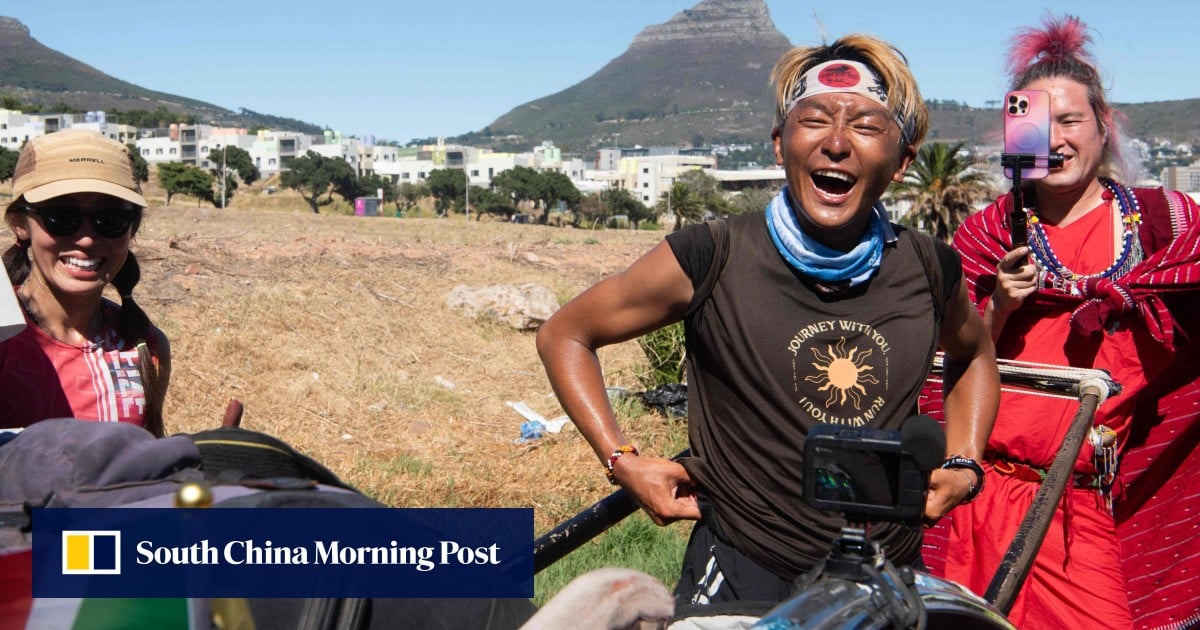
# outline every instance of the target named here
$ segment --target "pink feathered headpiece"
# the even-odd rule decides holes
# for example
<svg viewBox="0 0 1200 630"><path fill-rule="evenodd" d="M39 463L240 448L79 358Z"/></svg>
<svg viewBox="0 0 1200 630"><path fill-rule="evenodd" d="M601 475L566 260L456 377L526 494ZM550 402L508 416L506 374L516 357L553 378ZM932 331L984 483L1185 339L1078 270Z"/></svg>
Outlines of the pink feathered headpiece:
<svg viewBox="0 0 1200 630"><path fill-rule="evenodd" d="M1008 55L1007 66L1011 75L1017 75L1038 61L1075 58L1092 64L1094 60L1086 48L1093 40L1087 33L1087 27L1078 17L1067 15L1060 18L1049 16L1043 19L1043 29L1028 27L1021 30L1013 39L1013 45Z"/></svg>
<svg viewBox="0 0 1200 630"><path fill-rule="evenodd" d="M1067 15L1060 17L1049 15L1042 20L1042 28L1026 27L1014 35L1007 59L1007 67L1016 87L1016 82L1028 82L1031 72L1033 77L1062 75L1084 83L1088 88L1090 98L1107 136L1106 143L1108 158L1119 166L1123 161L1120 155L1120 143L1116 121L1122 114L1108 104L1094 59L1087 47L1092 41L1085 23L1075 16ZM1045 63L1046 68L1037 68Z"/></svg>

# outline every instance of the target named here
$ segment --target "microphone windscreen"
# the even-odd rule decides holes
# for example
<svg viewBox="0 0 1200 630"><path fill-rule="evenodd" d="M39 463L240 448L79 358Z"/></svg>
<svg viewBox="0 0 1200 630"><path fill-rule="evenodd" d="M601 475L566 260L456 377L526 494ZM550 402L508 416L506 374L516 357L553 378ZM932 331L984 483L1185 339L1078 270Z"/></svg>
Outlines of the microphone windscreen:
<svg viewBox="0 0 1200 630"><path fill-rule="evenodd" d="M940 466L945 456L946 440L944 431L940 424L928 415L916 415L907 419L901 427L901 446L904 451L912 455L914 460L923 473L927 473Z"/></svg>

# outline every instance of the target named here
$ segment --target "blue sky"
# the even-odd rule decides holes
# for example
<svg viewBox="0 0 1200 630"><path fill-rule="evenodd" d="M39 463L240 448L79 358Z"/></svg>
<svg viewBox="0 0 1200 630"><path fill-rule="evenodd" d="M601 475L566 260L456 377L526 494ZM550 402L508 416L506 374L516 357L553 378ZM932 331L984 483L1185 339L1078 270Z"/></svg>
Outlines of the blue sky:
<svg viewBox="0 0 1200 630"><path fill-rule="evenodd" d="M148 88L198 99L233 109L241 107L336 128L344 133L397 140L461 133L481 129L517 105L562 90L584 79L624 51L643 26L665 22L699 0L543 0L499 1L377 0L268 2L217 0L203 2L124 0L46 0L7 3L0 13L24 22L38 41L113 76ZM791 0L766 0L774 23L795 44L811 44L849 32L868 32L894 43L908 56L925 98L952 99L978 106L1004 95L1003 56L1008 39L1021 26L1037 23L1049 7L1081 16L1093 29L1094 50L1115 102L1140 102L1200 97L1200 48L1194 35L1200 23L1200 1L1130 2L1112 0L1033 2L1022 0L889 2L866 0L808 3ZM1137 16L1121 6L1137 5Z"/></svg>

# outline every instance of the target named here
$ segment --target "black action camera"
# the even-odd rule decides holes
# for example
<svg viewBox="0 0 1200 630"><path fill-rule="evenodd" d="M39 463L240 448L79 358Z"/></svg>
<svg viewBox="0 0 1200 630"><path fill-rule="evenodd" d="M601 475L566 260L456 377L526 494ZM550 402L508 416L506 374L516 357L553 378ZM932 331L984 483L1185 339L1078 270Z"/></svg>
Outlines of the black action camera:
<svg viewBox="0 0 1200 630"><path fill-rule="evenodd" d="M913 455L903 448L900 431L845 427L823 424L815 427L810 431L805 444L804 497L809 505L818 509L842 512L851 520L909 522L923 513L928 482L928 473L922 471Z"/></svg>

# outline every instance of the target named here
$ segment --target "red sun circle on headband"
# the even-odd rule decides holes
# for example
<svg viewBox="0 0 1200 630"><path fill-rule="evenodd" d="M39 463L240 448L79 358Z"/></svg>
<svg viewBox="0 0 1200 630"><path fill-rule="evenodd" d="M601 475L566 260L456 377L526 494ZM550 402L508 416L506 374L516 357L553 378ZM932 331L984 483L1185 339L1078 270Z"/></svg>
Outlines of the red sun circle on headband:
<svg viewBox="0 0 1200 630"><path fill-rule="evenodd" d="M820 83L827 86L837 88L848 88L856 86L860 82L861 78L860 74L854 67L847 64L838 64L826 67L820 71L817 78Z"/></svg>

